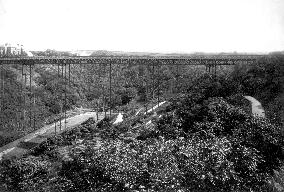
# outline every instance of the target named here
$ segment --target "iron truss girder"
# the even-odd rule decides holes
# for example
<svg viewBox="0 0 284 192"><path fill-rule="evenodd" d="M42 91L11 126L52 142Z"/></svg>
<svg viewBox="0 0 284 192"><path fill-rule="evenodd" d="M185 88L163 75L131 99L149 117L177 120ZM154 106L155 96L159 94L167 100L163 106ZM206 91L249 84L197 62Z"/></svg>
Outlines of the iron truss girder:
<svg viewBox="0 0 284 192"><path fill-rule="evenodd" d="M172 65L234 65L240 63L249 64L254 62L265 55L196 55L198 56L182 57L138 57L140 56L134 57L120 57L116 56L110 57L37 57L5 58L0 58L0 64L23 64L27 65L42 64L100 64L104 63L109 64L107 63L120 64L142 64L146 65L149 64Z"/></svg>

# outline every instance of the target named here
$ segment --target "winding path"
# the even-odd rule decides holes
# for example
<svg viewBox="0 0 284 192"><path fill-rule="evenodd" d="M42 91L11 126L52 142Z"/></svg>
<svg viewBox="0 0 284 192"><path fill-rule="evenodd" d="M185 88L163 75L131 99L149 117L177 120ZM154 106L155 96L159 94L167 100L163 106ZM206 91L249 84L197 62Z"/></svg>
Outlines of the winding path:
<svg viewBox="0 0 284 192"><path fill-rule="evenodd" d="M260 102L253 97L249 96L244 96L245 98L251 102L252 114L256 116L263 117L264 119L265 115L265 112Z"/></svg>
<svg viewBox="0 0 284 192"><path fill-rule="evenodd" d="M52 125L48 125L31 133L4 146L0 147L0 160L5 156L20 156L28 152L28 150L36 146L47 139L50 136L55 134L55 127L54 122ZM103 113L99 114L98 119L96 117L96 112L85 112L87 113L80 114L66 119L66 127L63 119L62 122L61 130L60 131L58 125L59 124L57 121L57 129L56 133L60 133L64 131L64 130L71 129L79 125L91 117L93 117L96 121L100 120L104 117Z"/></svg>

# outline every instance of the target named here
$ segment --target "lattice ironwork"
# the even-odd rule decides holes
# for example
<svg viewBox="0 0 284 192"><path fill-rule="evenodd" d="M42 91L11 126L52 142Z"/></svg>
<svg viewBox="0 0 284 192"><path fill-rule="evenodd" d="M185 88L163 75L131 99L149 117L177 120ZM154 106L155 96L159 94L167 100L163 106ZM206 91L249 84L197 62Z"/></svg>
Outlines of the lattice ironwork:
<svg viewBox="0 0 284 192"><path fill-rule="evenodd" d="M9 58L0 58L0 63L7 64L22 64L24 63L29 65L32 64L90 64L113 63L118 64L122 64L133 63L131 64L159 63L163 65L234 65L238 63L250 63L255 62L257 58L264 57L261 55L195 55L197 56L179 57L141 57L137 56L133 57L120 57L116 56L112 57L31 57Z"/></svg>

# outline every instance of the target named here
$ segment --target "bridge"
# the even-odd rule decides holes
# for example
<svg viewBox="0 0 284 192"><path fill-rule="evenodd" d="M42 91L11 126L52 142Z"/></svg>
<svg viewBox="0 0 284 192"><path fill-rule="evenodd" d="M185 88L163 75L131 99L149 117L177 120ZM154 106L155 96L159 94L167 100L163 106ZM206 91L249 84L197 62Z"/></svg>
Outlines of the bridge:
<svg viewBox="0 0 284 192"><path fill-rule="evenodd" d="M36 121L33 108L35 105L36 97L32 85L33 68L38 65L51 65L56 66L58 75L62 77L66 83L66 87L72 80L72 65L96 65L103 66L105 71L104 73L108 75L108 87L103 85L102 89L107 90L103 93L104 102L103 100L104 112L106 116L106 111L105 107L107 102L109 106L108 110L111 116L113 105L112 106L113 100L112 96L114 70L113 66L120 65L134 66L137 65L149 68L151 74L145 77L151 79L146 81L146 91L152 95L152 99L156 97L158 104L160 101L160 90L159 75L161 66L172 66L176 68L176 75L175 82L179 82L179 77L182 72L179 68L186 66L204 66L207 73L215 74L216 76L218 66L232 66L240 64L252 64L265 55L191 55L189 56L111 56L75 57L18 57L0 58L0 89L1 93L0 106L0 112L4 114L5 108L5 90L6 83L4 67L11 65L17 65L21 72L20 80L22 81L21 91L20 95L23 99L23 111L19 111L19 116L18 120L23 121L29 121L29 125L25 125L21 122L18 124L24 129L28 126L36 129L35 122ZM56 128L56 123L59 130L63 124L61 120L66 121L66 110L60 112L60 122L55 122L55 130ZM66 103L66 92L57 99L62 99L63 110ZM3 127L5 122L1 114L0 126ZM26 91L23 91L25 86L28 87ZM101 83L99 80L97 83Z"/></svg>
<svg viewBox="0 0 284 192"><path fill-rule="evenodd" d="M259 58L264 56L262 55L193 55L191 56L101 56L87 57L83 56L79 57L78 56L74 57L24 57L4 58L0 58L0 64L26 64L30 65L35 64L99 64L104 63L127 64L131 63L136 64L150 64L157 63L163 65L234 65L240 63L250 63L255 62Z"/></svg>

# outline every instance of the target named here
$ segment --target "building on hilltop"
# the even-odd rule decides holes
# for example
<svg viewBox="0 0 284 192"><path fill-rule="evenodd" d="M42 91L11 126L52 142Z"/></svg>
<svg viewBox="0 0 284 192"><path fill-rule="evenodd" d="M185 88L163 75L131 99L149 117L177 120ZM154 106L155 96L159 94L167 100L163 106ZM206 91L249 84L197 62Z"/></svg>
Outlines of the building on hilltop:
<svg viewBox="0 0 284 192"><path fill-rule="evenodd" d="M4 45L0 45L0 57L4 57L19 56L26 56L26 53L23 46L24 45L16 44L5 43Z"/></svg>
<svg viewBox="0 0 284 192"><path fill-rule="evenodd" d="M5 52L5 47L4 46L0 46L0 57L5 54L6 50Z"/></svg>

